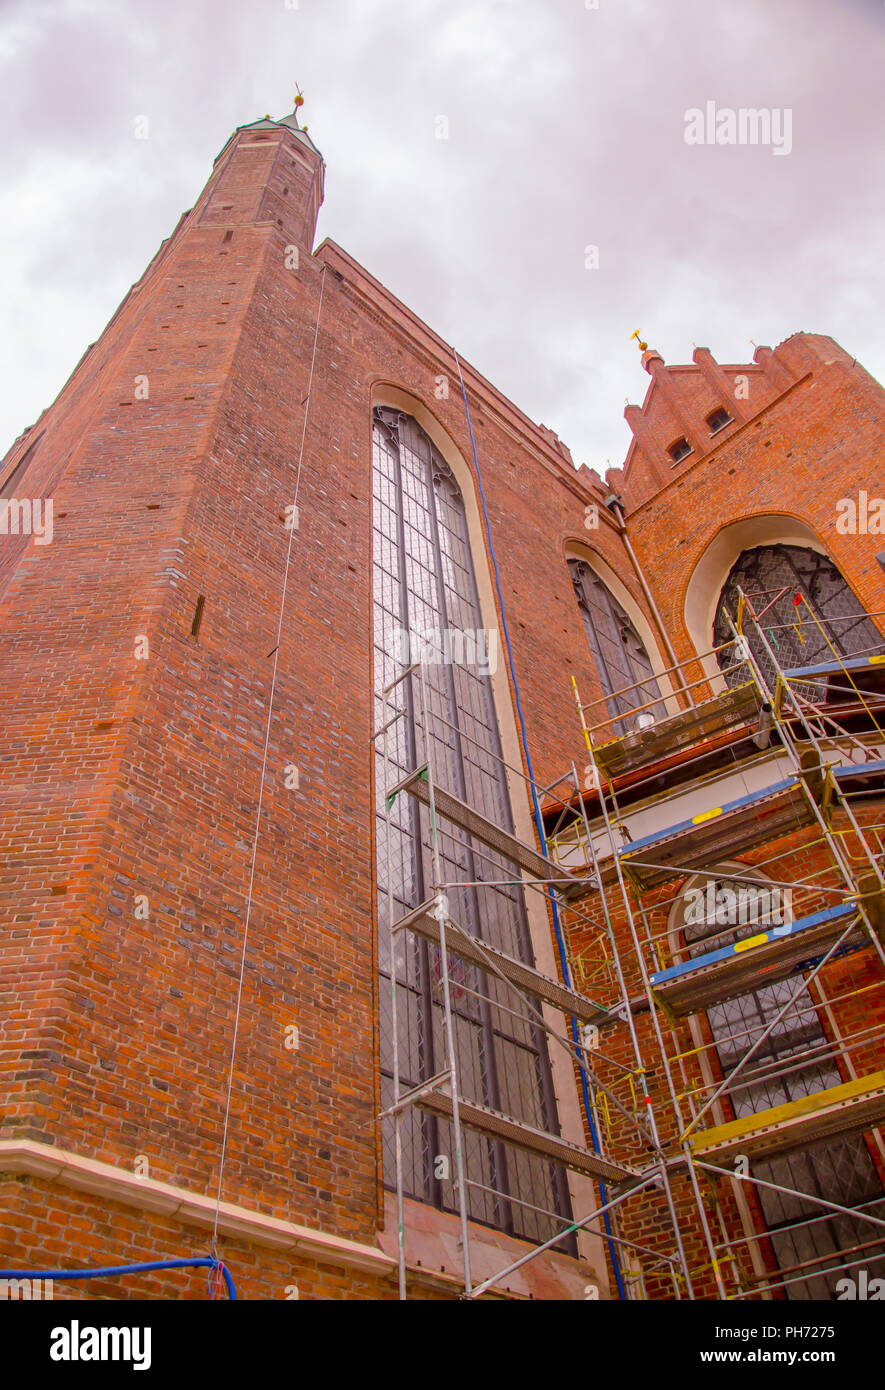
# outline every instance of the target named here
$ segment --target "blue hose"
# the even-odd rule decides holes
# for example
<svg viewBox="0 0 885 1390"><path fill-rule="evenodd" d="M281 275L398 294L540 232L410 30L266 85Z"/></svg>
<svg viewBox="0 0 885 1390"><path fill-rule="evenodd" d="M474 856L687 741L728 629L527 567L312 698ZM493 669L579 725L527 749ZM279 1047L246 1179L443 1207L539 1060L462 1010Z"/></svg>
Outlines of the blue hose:
<svg viewBox="0 0 885 1390"><path fill-rule="evenodd" d="M99 1277L113 1277L165 1269L205 1267L211 1269L221 1268L230 1300L236 1301L237 1295L233 1277L223 1262L210 1257L189 1259L173 1259L86 1270L0 1270L0 1279L40 1279L58 1281L89 1279Z"/></svg>
<svg viewBox="0 0 885 1390"><path fill-rule="evenodd" d="M454 353L458 366L459 376L488 540L501 616L502 628L508 655L508 662L513 684L522 742L530 784L535 820L542 844L546 842L542 817L537 795L513 654L507 623L498 569L466 391L457 353ZM570 1016L571 1034L579 1067L584 1106L594 1152L600 1153L598 1139L592 1115L586 1074L580 1055L580 1043L576 1017ZM555 933L564 983L571 988L571 980L558 911L552 889L547 888L552 909ZM604 1212L603 1219L608 1238L608 1246L620 1298L625 1301L626 1295L612 1234L609 1212ZM605 1183L601 1179L599 1185L603 1206L606 1199Z"/></svg>

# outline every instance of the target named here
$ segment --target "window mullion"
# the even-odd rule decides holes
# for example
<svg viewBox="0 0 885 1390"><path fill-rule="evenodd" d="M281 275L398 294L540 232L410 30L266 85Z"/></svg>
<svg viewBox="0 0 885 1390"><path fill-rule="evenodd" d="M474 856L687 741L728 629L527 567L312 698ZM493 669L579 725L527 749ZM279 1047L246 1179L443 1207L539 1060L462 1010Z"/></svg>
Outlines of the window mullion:
<svg viewBox="0 0 885 1390"><path fill-rule="evenodd" d="M432 993L429 943L415 935L412 939L416 953L420 981L419 1006L422 1021L417 1040L419 1073L425 1077L435 1074L436 1064L432 1019ZM390 430L394 464L394 491L396 506L400 622L403 632L410 632L410 615L407 548L404 518L404 497L400 431ZM424 901L426 896L419 803L408 797L412 866L417 904ZM412 768L418 766L413 675L402 682L406 710L405 723L408 760ZM418 1111L418 1125L425 1136L430 1154L438 1153L440 1149L438 1118L423 1111ZM423 1175L425 1188L435 1205L442 1206L442 1186L434 1171L434 1164ZM392 957L391 969L396 970L396 962Z"/></svg>

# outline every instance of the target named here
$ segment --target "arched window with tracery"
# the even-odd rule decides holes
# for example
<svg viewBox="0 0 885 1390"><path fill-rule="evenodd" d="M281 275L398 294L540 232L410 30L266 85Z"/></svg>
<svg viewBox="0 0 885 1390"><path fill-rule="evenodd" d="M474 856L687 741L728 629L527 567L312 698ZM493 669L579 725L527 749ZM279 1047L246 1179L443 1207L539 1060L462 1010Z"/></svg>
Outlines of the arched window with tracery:
<svg viewBox="0 0 885 1390"><path fill-rule="evenodd" d="M727 642L733 637L728 617L736 618L740 589L750 599L777 660L783 669L804 667L833 660L833 650L843 656L863 655L881 649L883 638L866 614L845 579L829 558L810 548L780 544L756 547L743 552L731 570L718 601L714 625L714 646ZM773 687L776 677L774 665L751 624L744 624L745 636L766 680ZM734 686L747 679L746 667L734 666L725 676L728 683ZM825 687L810 685L801 692L811 699L821 698ZM732 652L719 653L720 666L727 666Z"/></svg>
<svg viewBox="0 0 885 1390"><path fill-rule="evenodd" d="M380 1037L383 1108L391 1103L393 1074L389 936L386 925L392 895L395 920L429 898L433 881L431 828L427 810L405 793L385 808L385 791L427 761L428 745L436 782L506 830L514 829L491 681L491 646L475 639L483 627L463 497L449 466L418 423L400 410L379 407L374 411L373 460L375 728L385 721L380 692L416 658L404 650L403 633L420 643L434 633L439 656L423 666L431 718L425 731L418 675L395 687L404 714L390 729L387 768L380 739L376 764L376 846L379 899ZM546 1040L539 1028L513 1012L514 996L498 979L453 956L450 960L455 1041L462 1095L538 1128L559 1132ZM564 1171L531 1155L467 1130L465 1136L471 1217L531 1240L544 1240L561 1230L571 1206ZM534 963L523 891L514 881L513 867L450 822L439 822L439 845L451 916L461 928L514 957ZM418 1086L446 1067L438 948L404 930L396 935L397 1039L401 1091ZM455 1210L455 1163L449 1124L412 1106L404 1112L402 1128L406 1194L448 1210ZM384 1179L393 1184L393 1127L383 1126ZM435 646L431 637L423 647L424 656Z"/></svg>
<svg viewBox="0 0 885 1390"><path fill-rule="evenodd" d="M659 703L661 693L654 676L650 657L635 626L622 606L587 562L577 558L569 558L568 564L579 607L583 616L589 644L604 696L609 717L628 713L650 704L649 713L658 719L666 715L665 705ZM633 730L636 720L620 719L612 722L612 736ZM592 722L597 722L603 717L598 705Z"/></svg>
<svg viewBox="0 0 885 1390"><path fill-rule="evenodd" d="M776 1259L783 1273L785 1297L795 1300L833 1300L844 1250L862 1245L871 1277L885 1277L885 1240L877 1243L875 1228L855 1216L830 1214L812 1201L767 1188L755 1187ZM843 1082L810 990L805 987L741 1072L729 1097L736 1119L790 1102ZM838 1135L768 1159L754 1158L751 1171L755 1177L885 1219L885 1195L862 1134ZM682 936L690 956L697 956L759 932L772 903L771 888L760 878L758 885L746 883L748 869L742 865L740 889L724 875L685 896ZM706 1015L714 1046L714 1055L723 1076L729 1077L797 989L794 976L707 1008Z"/></svg>

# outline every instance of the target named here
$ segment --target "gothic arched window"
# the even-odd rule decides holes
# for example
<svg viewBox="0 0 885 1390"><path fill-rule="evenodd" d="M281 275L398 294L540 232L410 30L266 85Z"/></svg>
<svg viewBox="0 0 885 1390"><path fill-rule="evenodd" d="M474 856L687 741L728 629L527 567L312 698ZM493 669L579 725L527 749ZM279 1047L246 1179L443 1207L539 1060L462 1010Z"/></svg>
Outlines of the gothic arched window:
<svg viewBox="0 0 885 1390"><path fill-rule="evenodd" d="M827 557L809 548L779 544L744 550L731 571L719 597L714 625L714 647L729 641L733 637L728 618L736 619L741 588L761 616L760 624L782 669L789 669L821 663L832 659L831 645L842 656L861 655L881 648L882 638L835 565ZM766 680L773 689L776 678L774 666L751 623L744 623L744 634ZM733 666L726 676L727 683L735 685L747 680L746 667ZM801 692L811 699L822 698L824 687L810 685ZM723 668L732 660L730 650L718 655ZM807 601L818 621L814 621L804 603L794 603L797 594Z"/></svg>
<svg viewBox="0 0 885 1390"><path fill-rule="evenodd" d="M373 457L375 728L391 717L391 705L383 706L380 692L420 656L431 714L429 732L423 728L421 689L417 673L397 686L393 703L405 713L390 729L387 767L377 740L376 787L382 1109L391 1104L393 1075L388 916L392 896L395 921L429 898L433 879L431 826L426 808L404 793L385 809L385 791L427 761L428 749L437 782L509 832L513 823L490 677L497 651L483 629L463 498L448 465L415 420L398 410L378 407L374 412ZM449 969L460 1090L464 1096L543 1130L559 1131L545 1038L539 1028L513 1012L514 997L498 980L453 955ZM470 1216L530 1240L544 1240L561 1230L571 1206L564 1171L531 1155L469 1131L464 1134L468 1179ZM513 883L513 867L444 819L438 825L438 840L452 919L463 929L514 957L534 963L522 888ZM400 1088L405 1091L431 1078L447 1066L438 950L432 944L404 930L396 936L397 1034ZM450 1211L456 1209L455 1166L450 1125L411 1106L402 1113L404 1185L407 1194ZM394 1183L393 1125L386 1122L383 1133L384 1179Z"/></svg>
<svg viewBox="0 0 885 1390"><path fill-rule="evenodd" d="M836 1274L817 1274L841 1263L840 1251L869 1241L869 1269L877 1278L885 1274L885 1258L876 1247L875 1228L853 1216L830 1214L813 1202L764 1187L755 1188L778 1263L788 1279L808 1268L808 1277L785 1285L785 1297L796 1300L833 1299ZM805 988L748 1063L729 1098L737 1119L841 1084L841 1076L809 989ZM883 1190L862 1134L838 1135L777 1156L753 1161L754 1177L882 1217L885 1213ZM761 923L782 921L777 892L761 880L758 886L742 882L738 890L724 875L685 895L682 935L692 957L759 933ZM796 991L797 980L794 976L707 1008L706 1015L722 1074L729 1075Z"/></svg>
<svg viewBox="0 0 885 1390"><path fill-rule="evenodd" d="M589 643L610 716L625 714L661 697L648 653L631 619L600 578L584 560L571 558L568 565L587 633ZM629 720L617 720L612 723L612 734L624 734L634 727ZM666 716L665 706L661 703L653 706L649 712L657 718ZM601 717L597 714L591 722L597 723Z"/></svg>

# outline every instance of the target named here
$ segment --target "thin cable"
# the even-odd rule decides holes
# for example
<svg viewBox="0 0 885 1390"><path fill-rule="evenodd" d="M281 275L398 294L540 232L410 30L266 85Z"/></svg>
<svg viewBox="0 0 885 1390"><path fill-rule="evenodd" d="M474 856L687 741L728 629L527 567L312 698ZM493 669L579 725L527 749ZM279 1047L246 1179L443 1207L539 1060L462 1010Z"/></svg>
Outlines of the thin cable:
<svg viewBox="0 0 885 1390"><path fill-rule="evenodd" d="M537 795L512 647L507 625L503 597L469 407L459 356L456 350L452 347L460 382L494 576L503 632L514 693L536 824L542 844L546 843L541 812ZM587 1079L581 1056L581 1047L576 1018L570 1016L570 1027L580 1074L584 1106L594 1152L599 1153L600 1149L592 1114ZM572 986L566 951L556 904L552 890L548 890L553 916L555 934L564 982L568 988ZM627 1299L613 1241L609 1238L608 1247L621 1300ZM609 1214L606 1210L604 1220L607 1236L612 1236ZM600 1181L600 1191L604 1205L606 1201L605 1185Z"/></svg>
<svg viewBox="0 0 885 1390"><path fill-rule="evenodd" d="M217 1238L224 1169L226 1158L235 1061L238 1041L247 947L249 934L258 845L259 841L278 666L295 526L290 524L277 631L276 644L274 650L266 732L264 744L245 915L242 950L231 1051L213 1230L213 1240ZM325 263L321 271L319 296L307 390L293 501L292 506L296 508L302 466L324 291L326 268ZM289 521L294 519L294 510Z"/></svg>

